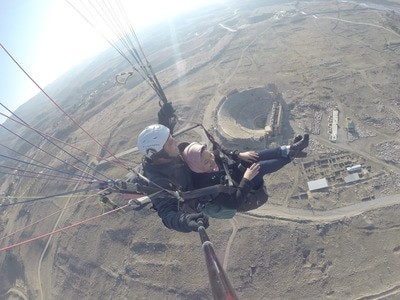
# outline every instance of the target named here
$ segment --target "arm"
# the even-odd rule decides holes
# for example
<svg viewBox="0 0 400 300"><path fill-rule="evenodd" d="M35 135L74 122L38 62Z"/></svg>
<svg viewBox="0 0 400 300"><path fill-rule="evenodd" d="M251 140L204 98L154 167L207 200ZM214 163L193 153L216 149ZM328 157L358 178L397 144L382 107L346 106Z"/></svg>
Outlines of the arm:
<svg viewBox="0 0 400 300"><path fill-rule="evenodd" d="M214 200L218 203L228 208L235 209L236 209L241 206L241 204L245 201L247 196L251 190L253 186L253 185L250 181L246 179L242 179L238 187L233 189L233 192L229 194L223 193L217 196L218 197Z"/></svg>
<svg viewBox="0 0 400 300"><path fill-rule="evenodd" d="M245 201L247 196L251 190L255 185L250 181L259 173L260 165L255 163L248 168L247 168L239 185L234 191L233 193L220 195L216 200L221 204L229 208L233 208L235 209L239 207Z"/></svg>
<svg viewBox="0 0 400 300"><path fill-rule="evenodd" d="M187 232L191 231L184 221L183 213L179 209L178 199L166 191L161 190L160 192L152 195L150 197L152 203L163 223L167 228L183 232ZM174 177L174 171L178 165L174 163L165 165L161 167L157 165L153 165L149 160L144 160L142 163L144 175L153 183L154 183L156 188L163 188L167 190L171 190L170 179ZM178 182L185 185L185 182L179 178Z"/></svg>
<svg viewBox="0 0 400 300"><path fill-rule="evenodd" d="M179 201L176 197L166 192L161 192L151 198L152 203L156 210L163 223L167 228L182 232L190 232L193 230L188 226L186 216L188 215L178 210ZM162 178L152 182L156 182L158 185L167 189L170 189L168 180Z"/></svg>
<svg viewBox="0 0 400 300"><path fill-rule="evenodd" d="M178 199L175 198L165 193L166 194L162 194L156 198L152 199L152 202L157 211L159 216L162 220L163 223L167 228L182 232L189 232L193 231L188 227L186 220L187 215L185 213L178 211Z"/></svg>
<svg viewBox="0 0 400 300"><path fill-rule="evenodd" d="M199 221L202 220L203 221L203 225L206 229L209 225L208 217L201 213L188 213L181 211L179 206L182 205L174 194L172 194L167 191L161 191L160 193L156 194L150 198L152 203L163 223L167 228L181 232L188 232L197 231L199 226ZM163 177L155 177L159 180L153 181L160 186L170 190L170 181Z"/></svg>

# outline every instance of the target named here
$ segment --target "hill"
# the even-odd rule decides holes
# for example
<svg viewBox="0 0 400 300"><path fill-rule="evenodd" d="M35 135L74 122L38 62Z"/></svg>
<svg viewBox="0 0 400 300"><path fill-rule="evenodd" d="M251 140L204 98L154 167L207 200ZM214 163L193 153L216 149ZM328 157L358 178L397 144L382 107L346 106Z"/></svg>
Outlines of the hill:
<svg viewBox="0 0 400 300"><path fill-rule="evenodd" d="M246 214L239 214L232 220L212 220L208 233L239 297L243 299L341 299L345 298L372 299L398 296L400 277L399 266L400 240L396 229L400 226L396 212L399 205L400 165L398 136L400 128L398 89L399 75L398 44L390 42L400 39L399 3L394 1L341 2L323 1L261 1L230 1L228 5L211 7L158 26L139 36L168 98L182 119L203 123L208 129L216 128L220 121L242 130L251 123L252 111L255 125L266 112L258 110L255 91L273 89L283 102L285 111L281 142L286 143L293 133L310 132L312 141L307 159L297 159L281 171L265 177L270 197L269 202L259 209ZM166 229L154 211L145 210L111 214L51 236L0 253L0 296L8 299L212 299L199 238L196 233L184 234ZM146 126L157 121L158 101L153 92L136 74L123 85L115 85L115 74L131 69L111 50L66 74L45 89L77 122L113 153L128 152L122 159L130 167L141 161L138 153L127 151L135 146L137 134ZM82 193L78 196L0 208L1 247L20 242L100 214L104 209L94 193ZM40 94L15 111L27 123L84 151L61 145L91 167L109 155ZM80 174L72 165L94 173L28 129L7 120L6 126L58 158L52 157L9 133L1 132L0 141L21 153L57 169ZM4 201L19 201L29 196L48 195L83 188L80 184L1 174L0 181ZM242 123L229 120L229 115L218 121L217 113L222 103L232 95L243 96L244 113L232 112L233 116L247 118ZM96 170L111 178L123 178L126 169L105 163ZM355 181L349 181L346 166L362 163L363 171ZM308 182L322 178L327 180L328 188L310 191ZM337 139L332 141L333 111L338 111ZM184 140L202 139L200 132L192 131L178 138ZM226 146L241 148L230 136L221 136ZM109 198L122 206L127 202L120 195L112 194ZM16 168L25 168L20 162L11 162L3 158L1 164L9 164ZM265 147L264 141L255 140L245 146ZM349 120L353 121L354 127L348 128Z"/></svg>

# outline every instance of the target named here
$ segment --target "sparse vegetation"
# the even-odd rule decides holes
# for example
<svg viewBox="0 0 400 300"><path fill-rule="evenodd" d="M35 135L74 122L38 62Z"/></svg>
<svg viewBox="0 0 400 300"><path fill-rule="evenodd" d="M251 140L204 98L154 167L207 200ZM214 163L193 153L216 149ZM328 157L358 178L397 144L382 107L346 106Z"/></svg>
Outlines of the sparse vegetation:
<svg viewBox="0 0 400 300"><path fill-rule="evenodd" d="M212 220L208 232L238 294L240 299L333 299L398 297L400 239L396 230L398 223L399 170L396 116L398 109L398 50L385 48L385 38L392 37L391 33L374 25L380 24L398 32L397 14L341 1L300 1L270 6L264 0L248 1L234 0L228 9L213 8L156 29L144 39L144 48L168 97L184 119L201 122L208 128L214 128L216 111L221 100L230 93L274 84L286 104L288 128L298 133L308 130L313 132L308 160L297 160L284 171L266 177L270 200L260 211L237 215L234 220ZM146 209L111 215L0 254L0 296L17 286L31 299L39 298L37 276L41 274L44 299L59 297L67 299L135 298L146 299L211 299L211 295L198 234L183 234L166 229L154 211ZM115 73L128 69L108 53L92 64L57 81L48 89L85 129L116 152L122 152L135 145L137 134L147 125L156 121L156 113L159 107L153 91L134 76L123 86L114 86ZM16 235L2 240L2 246L40 235L102 213L95 194L69 200L63 198L1 211L0 229L2 237L51 214L55 214ZM43 97L36 97L19 110L21 118L96 155L108 156L81 131L45 104ZM9 176L1 176L0 183L4 195L48 195L73 189L75 185L26 178L14 184ZM20 152L43 161L59 170L80 173L69 164L82 167L55 147L46 147L70 165L53 158L3 132L0 139ZM125 170L109 164L98 165L98 159L75 150L69 150L98 170L114 178L123 178ZM339 109L339 137L336 145L328 141L328 118L334 107ZM366 166L358 183L345 185L346 167L359 162ZM323 191L309 192L307 180L326 177L331 186ZM43 140L27 130L14 125L28 140L38 143ZM347 134L345 122L347 116L354 122L354 139ZM179 139L187 140L203 138L199 132L192 131ZM136 153L128 157L133 165L141 159ZM234 27L235 33L223 28L220 23ZM42 254L44 258L40 270L37 265ZM263 147L264 139L252 141ZM115 202L125 204L126 200L118 197Z"/></svg>

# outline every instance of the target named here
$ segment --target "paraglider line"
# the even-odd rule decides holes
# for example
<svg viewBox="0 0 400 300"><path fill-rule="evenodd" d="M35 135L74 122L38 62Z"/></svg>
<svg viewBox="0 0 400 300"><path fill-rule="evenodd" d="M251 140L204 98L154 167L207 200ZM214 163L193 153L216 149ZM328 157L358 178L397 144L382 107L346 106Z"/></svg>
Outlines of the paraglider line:
<svg viewBox="0 0 400 300"><path fill-rule="evenodd" d="M89 199L94 196L96 196L100 193L96 193L96 194L91 195L77 202L70 205L63 209L58 210L48 215L21 228L1 238L0 237L0 241L1 241L15 234L43 221L65 210L75 206ZM78 197L82 197L81 195L77 195ZM74 197L71 195L67 196L70 197ZM60 197L66 197L64 196L57 196Z"/></svg>
<svg viewBox="0 0 400 300"><path fill-rule="evenodd" d="M2 157L19 162L30 166L34 166L42 168L48 170L64 174L72 176L76 176L72 173L71 173L63 171L58 170L49 166L45 165L44 164L40 165L22 160L5 155L0 154L0 157ZM79 178L75 178L79 180L81 179ZM50 176L52 175L47 175Z"/></svg>
<svg viewBox="0 0 400 300"><path fill-rule="evenodd" d="M109 150L103 145L93 136L87 131L59 105L53 100L51 96L46 93L43 89L27 72L16 60L7 50L0 42L1 49L2 48L6 53L14 62L27 77L34 83L51 102L65 115L77 126L87 135L97 144L104 150L116 159L116 161L119 161L121 165L127 167L125 168L129 168L125 165L125 163L121 161Z"/></svg>
<svg viewBox="0 0 400 300"><path fill-rule="evenodd" d="M96 171L87 164L77 157L73 155L72 154L61 147L48 138L44 133L38 130L39 131L34 131L37 133L45 139L50 143L80 163L88 167L94 171ZM31 129L31 127L28 123L23 120L9 109L7 107L0 103L0 105L4 108L10 113L14 116L26 126ZM97 173L101 174L103 177L104 175L99 172ZM68 146L70 146L69 143Z"/></svg>
<svg viewBox="0 0 400 300"><path fill-rule="evenodd" d="M33 175L19 174L15 174L7 172L4 172L0 171L0 174L3 174L16 177L20 177L33 178L50 181L56 181L75 182L82 182L83 180L81 179L77 180L69 179L65 179L53 178L56 176L51 175L47 175L40 173L36 173L39 175ZM88 180L83 182L87 183L91 183L94 181L90 181L89 182ZM28 172L25 170L21 170L21 172ZM13 168L11 169L15 170L17 169ZM41 176L40 178L40 175L45 175L45 176ZM51 177L44 177L46 176L50 176Z"/></svg>
<svg viewBox="0 0 400 300"><path fill-rule="evenodd" d="M117 208L104 213L78 222L53 231L33 238L17 243L10 245L6 247L0 248L0 252L12 249L13 248L38 240L51 235L65 231L83 224L94 220L102 217L116 212L125 208L129 206L129 204L125 205Z"/></svg>
<svg viewBox="0 0 400 300"><path fill-rule="evenodd" d="M96 155L89 153L82 149L78 147L72 145L48 134L49 133L42 132L36 129L29 125L25 124L6 115L2 113L0 113L3 116L14 122L31 129L34 131L42 134L57 141L66 145L76 150L82 151L84 153L88 155L92 155L98 159L104 160L100 157ZM59 160L64 163L68 164L68 163L61 160L55 156L50 153L49 153L28 141L19 135L0 124L0 126L6 129L7 130L20 138L33 146L41 150L47 154ZM110 178L100 172L85 164L85 166L91 169L97 173L110 180ZM81 169L70 164L69 165L82 172L91 175L89 176L94 176L89 173L88 173ZM112 162L106 159L103 159L111 163L113 163ZM113 164L119 166L121 165ZM99 178L93 177L97 179Z"/></svg>
<svg viewBox="0 0 400 300"><path fill-rule="evenodd" d="M78 182L93 183L93 180L85 180L81 178L68 178L61 176L54 175L31 171L25 170L27 169L23 170L18 168L8 166L0 165L1 168L4 168L19 171L24 173L28 173L37 175L36 179L40 177L44 179L50 178L55 178L66 181L73 182ZM21 176L24 176L24 174L21 174Z"/></svg>
<svg viewBox="0 0 400 300"><path fill-rule="evenodd" d="M34 199L24 200L25 201L20 201L13 203L4 204L0 204L0 208L3 207L12 206L21 204L28 203L45 200L52 198L57 198L57 197L66 195L78 193L82 192L86 192L91 190L98 189L94 187L90 187L88 188L82 189L70 192L66 192L54 195L47 196Z"/></svg>
<svg viewBox="0 0 400 300"><path fill-rule="evenodd" d="M98 178L91 174L59 158L47 151L32 143L20 135L16 133L4 126L5 125L0 124L0 127L4 128L4 129L13 134L30 145L38 149L57 160L63 163L72 167L77 170L82 172L98 180L100 180ZM13 121L22 125L23 126L27 127L28 126L18 121L13 119L6 115L2 113L0 113L0 115L4 116L9 119ZM32 130L37 131L36 129L32 128ZM103 175L105 177L108 179L110 179L109 178ZM95 170L98 174L99 172Z"/></svg>

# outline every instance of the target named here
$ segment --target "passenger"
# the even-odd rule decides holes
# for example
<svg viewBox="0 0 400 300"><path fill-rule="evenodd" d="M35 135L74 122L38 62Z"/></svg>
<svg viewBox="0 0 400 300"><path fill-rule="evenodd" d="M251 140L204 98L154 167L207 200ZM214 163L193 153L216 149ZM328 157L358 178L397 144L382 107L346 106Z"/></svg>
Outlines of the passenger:
<svg viewBox="0 0 400 300"><path fill-rule="evenodd" d="M158 187L168 190L184 192L191 191L200 186L205 187L212 185L216 185L221 183L213 179L213 181L199 181L195 186L194 184L191 171L183 160L176 140L171 136L168 128L159 124L155 124L147 127L138 135L138 146L139 150L144 156L142 164L145 178L146 177ZM212 202L212 200L218 198L218 195L195 198L184 205L178 201L177 195L163 191L151 197L152 203L161 219L164 225L168 228L183 232L197 231L200 219L202 219L206 228L209 225L207 216L201 211L203 202ZM258 153L251 151L240 153L238 151L230 152L232 158L237 158L239 162L245 164L249 171L242 170L240 181L246 172L245 180L249 181L249 187L258 188L262 186L262 177L259 171L265 173L265 164L262 160L269 159L268 156L273 152L265 150L265 152ZM270 172L273 172L281 167L291 161L290 154L298 153L308 145L308 136L303 139L301 143L290 146L283 146L276 150L282 157L279 163L273 161L267 164ZM246 201L239 207L245 210L252 209L252 207L246 207ZM260 164L251 165L251 161L260 161ZM237 190L231 189L229 195ZM258 203L251 203L251 205L261 205ZM238 176L233 176L236 180ZM241 168L239 164L236 165Z"/></svg>
<svg viewBox="0 0 400 300"><path fill-rule="evenodd" d="M268 198L265 188L263 186L264 181L263 176L270 173L276 172L290 162L294 157L305 156L302 150L308 146L309 142L309 135L305 134L303 139L302 135L295 138L293 145L283 146L272 149L266 149L259 152L252 151L242 152L235 151L230 152L223 149L221 150L235 162L228 165L222 161L218 150L211 151L204 145L195 142L187 145L183 151L182 156L192 172L192 180L194 184L194 188L197 189L218 184L223 184L226 180L226 170L230 174L231 180L237 185L228 193L221 193L210 202L203 206L202 211L211 217L220 218L232 218L236 211L246 211L257 208L266 202Z"/></svg>

